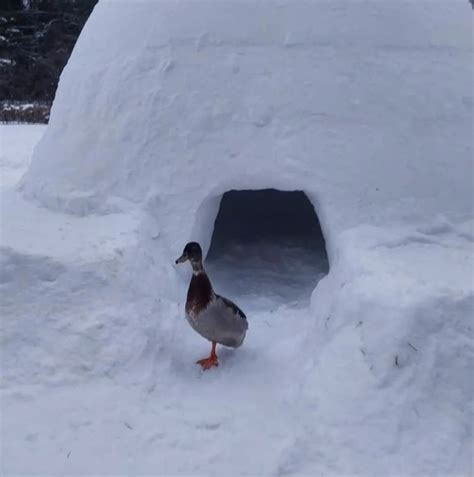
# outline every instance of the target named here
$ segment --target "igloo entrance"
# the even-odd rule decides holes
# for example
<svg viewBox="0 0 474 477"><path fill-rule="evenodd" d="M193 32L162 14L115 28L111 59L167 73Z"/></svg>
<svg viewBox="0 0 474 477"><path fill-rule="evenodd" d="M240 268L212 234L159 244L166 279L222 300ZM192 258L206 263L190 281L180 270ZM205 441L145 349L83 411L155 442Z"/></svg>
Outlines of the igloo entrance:
<svg viewBox="0 0 474 477"><path fill-rule="evenodd" d="M307 196L301 191L280 191L273 189L263 190L232 190L223 195L215 222L210 248L207 256L206 263L217 289L231 297L241 297L266 307L269 300L279 304L306 305L312 292L318 281L328 273L329 268L325 242L317 215Z"/></svg>

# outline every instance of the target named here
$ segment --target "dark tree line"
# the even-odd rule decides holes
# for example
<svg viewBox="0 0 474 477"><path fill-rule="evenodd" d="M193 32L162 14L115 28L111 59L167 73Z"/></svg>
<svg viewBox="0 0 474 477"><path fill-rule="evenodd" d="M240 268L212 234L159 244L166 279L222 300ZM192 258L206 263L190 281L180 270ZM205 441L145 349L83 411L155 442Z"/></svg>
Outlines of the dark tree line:
<svg viewBox="0 0 474 477"><path fill-rule="evenodd" d="M68 59L80 32L98 0L0 0L0 101L49 102L53 100L60 74Z"/></svg>

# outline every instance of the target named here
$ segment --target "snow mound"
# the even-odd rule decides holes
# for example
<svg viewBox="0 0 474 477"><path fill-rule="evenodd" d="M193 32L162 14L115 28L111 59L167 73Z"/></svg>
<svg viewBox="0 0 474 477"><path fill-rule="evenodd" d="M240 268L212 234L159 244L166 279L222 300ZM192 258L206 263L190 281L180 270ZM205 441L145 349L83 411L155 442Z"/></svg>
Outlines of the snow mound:
<svg viewBox="0 0 474 477"><path fill-rule="evenodd" d="M468 474L471 467L472 397L473 223L472 184L472 56L470 6L466 1L402 2L290 1L191 1L135 2L101 1L93 12L62 75L48 127L17 190L4 186L2 214L13 226L2 238L2 333L4 406L7 412L4 468L11 473L148 473L160 468L164 474L379 475L387 470L399 475ZM181 316L189 272L173 265L184 244L191 239L203 243L213 284L244 308L251 326L243 349L221 352L219 370L203 375L192 366L208 346L188 328ZM242 239L219 248L219 211L229 191L261 191L304 192L319 220L324 240L305 246L262 238L256 223L247 227L252 243ZM6 171L16 161L5 157ZM27 423L22 416L37 430L26 432Z"/></svg>

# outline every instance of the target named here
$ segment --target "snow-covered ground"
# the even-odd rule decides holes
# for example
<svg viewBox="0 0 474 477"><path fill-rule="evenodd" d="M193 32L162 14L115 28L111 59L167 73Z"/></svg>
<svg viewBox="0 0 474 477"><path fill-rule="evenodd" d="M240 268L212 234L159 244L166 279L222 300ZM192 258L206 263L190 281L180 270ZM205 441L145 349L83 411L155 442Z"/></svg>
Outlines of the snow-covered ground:
<svg viewBox="0 0 474 477"><path fill-rule="evenodd" d="M140 266L120 266L125 259L142 265L156 259L174 261L175 256L153 258L153 232L141 257L135 250L143 215L133 208L105 215L76 216L50 210L23 199L15 185L28 164L32 149L45 129L41 126L1 126L1 261L2 339L1 463L2 475L306 475L411 475L468 475L472 472L473 258L472 219L453 223L444 218L414 227L394 224L391 229L365 225L351 229L340 238L340 255L314 292L309 309L309 294L327 265L309 260L296 250L267 248L266 253L232 248L215 255L208 268L217 290L236 300L249 316L250 330L241 350L220 349L220 368L203 373L193 362L207 355L210 345L192 331L181 315L189 271L181 273L176 302L164 299L159 286L168 278L157 277L155 297L140 292L129 284L140 280ZM284 274L270 268L268 257L283 257ZM291 265L301 274L285 280ZM336 289L339 300L331 300ZM183 244L175 244L178 254Z"/></svg>
<svg viewBox="0 0 474 477"><path fill-rule="evenodd" d="M0 180L3 188L12 187L16 184L29 165L34 148L44 133L46 126L40 125L30 126L32 125L2 125L0 128Z"/></svg>

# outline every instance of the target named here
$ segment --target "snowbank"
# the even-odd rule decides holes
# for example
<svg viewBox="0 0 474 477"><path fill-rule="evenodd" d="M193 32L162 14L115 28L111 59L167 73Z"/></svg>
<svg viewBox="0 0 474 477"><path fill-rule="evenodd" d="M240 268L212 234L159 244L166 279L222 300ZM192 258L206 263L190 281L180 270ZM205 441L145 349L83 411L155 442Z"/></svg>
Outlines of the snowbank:
<svg viewBox="0 0 474 477"><path fill-rule="evenodd" d="M61 417L55 433L79 448L77 460L66 459L67 450L33 438L29 462L45 472L155 472L159 460L165 473L340 474L379 475L387 470L398 475L466 474L470 471L471 403L473 268L471 11L468 2L307 1L295 2L152 2L101 1L84 29L60 82L49 126L20 185L22 197L10 190L6 215L31 208L31 216L47 216L48 249L24 239L35 234L36 225L2 238L7 274L2 286L8 293L4 338L7 359L3 378L11 413L21 415L26 405L14 399L18 392L37 405L27 413L40 430L48 426L40 411L49 397L35 395L30 386L63 386L52 401ZM318 214L328 249L330 272L313 291L310 307L241 296L240 301L250 319L249 339L241 353L227 354L217 374L202 376L191 366L198 346L206 346L191 334L180 317L188 272L175 269L173 261L189 239L199 240L208 250L221 197L230 189L304 190ZM80 381L87 397L94 381L110 397L117 394L115 386L136 385L113 409L104 409L95 432L79 429L73 436L64 430L72 414L97 413L97 400L73 407L65 396L76 393ZM10 418L6 429L13 437L6 451L8 471L29 472L29 465L20 458L25 424ZM112 425L125 411L143 431L134 445L125 438L116 451L101 436L130 430ZM231 265L217 284L224 288L233 280ZM94 444L107 458L89 457ZM59 230L68 222L73 224L65 239ZM41 452L55 455L49 463L41 461ZM143 413L130 413L130 407L143 405ZM160 438L148 427L165 428ZM25 303L35 303L35 319ZM26 283L17 277L28 270Z"/></svg>

